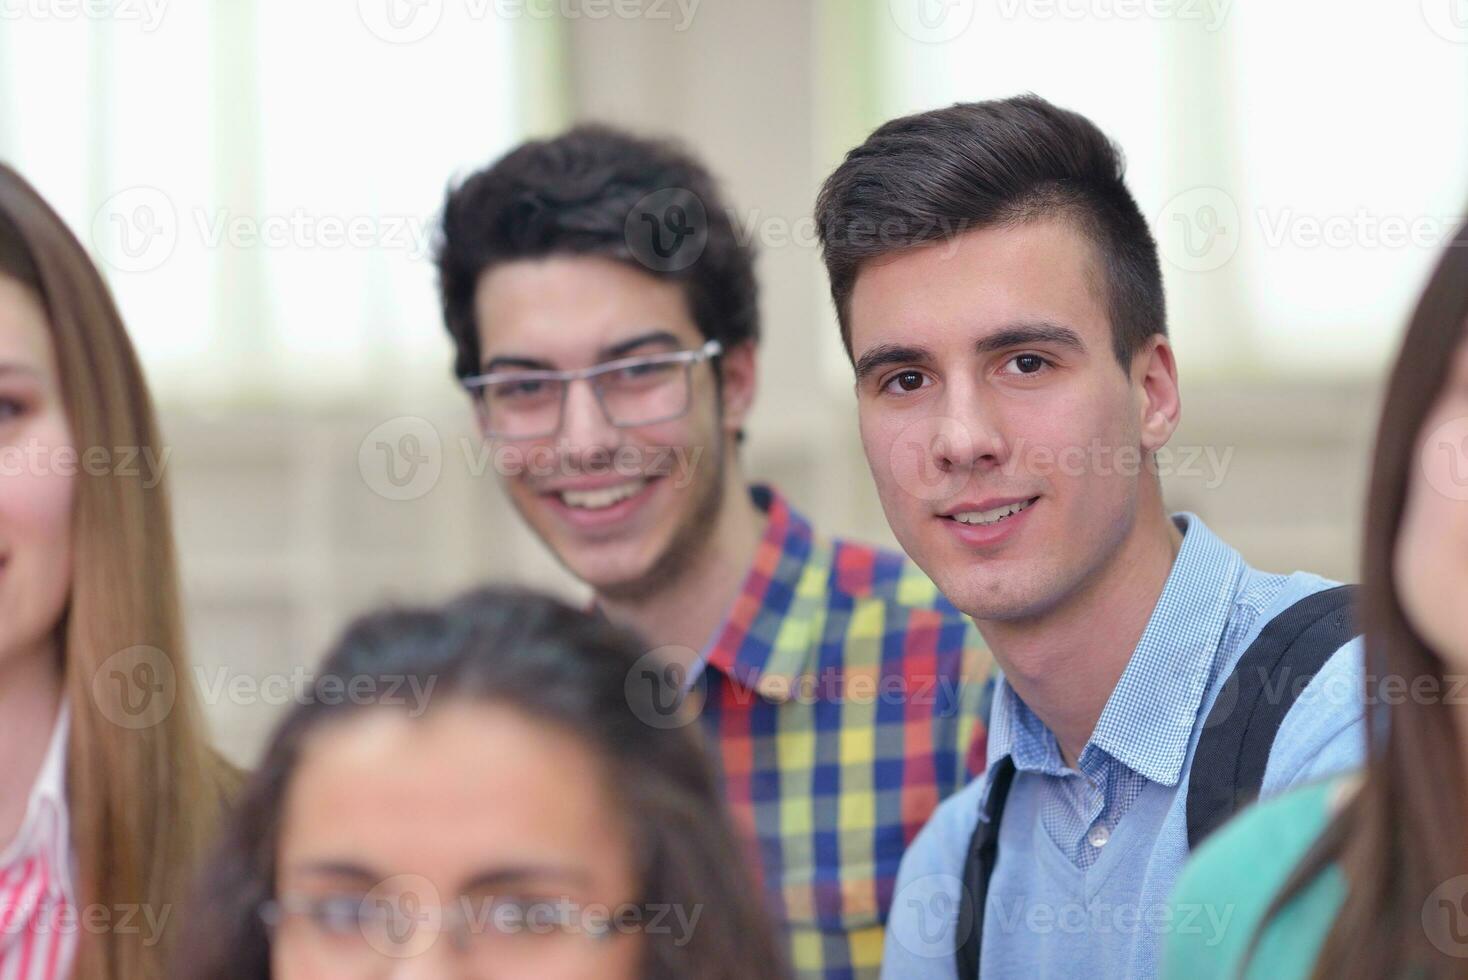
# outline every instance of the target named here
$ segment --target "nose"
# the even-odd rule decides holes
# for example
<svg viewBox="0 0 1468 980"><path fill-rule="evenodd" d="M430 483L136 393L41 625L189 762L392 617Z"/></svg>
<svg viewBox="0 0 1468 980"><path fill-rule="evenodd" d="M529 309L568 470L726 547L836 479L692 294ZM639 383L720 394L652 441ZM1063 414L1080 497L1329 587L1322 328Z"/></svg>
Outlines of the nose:
<svg viewBox="0 0 1468 980"><path fill-rule="evenodd" d="M988 471L1003 466L1009 460L1010 452L1000 411L980 385L972 383L952 383L942 408L944 414L938 434L931 444L934 465L945 471L966 473L970 470Z"/></svg>
<svg viewBox="0 0 1468 980"><path fill-rule="evenodd" d="M583 380L570 382L566 391L560 433L560 441L564 449L573 454L591 449L616 447L621 441L621 433L609 420L589 382Z"/></svg>
<svg viewBox="0 0 1468 980"><path fill-rule="evenodd" d="M457 948L453 937L448 932L438 936L431 946L412 955L390 960L386 971L382 975L385 980L490 980L492 979L470 967L470 957L463 955Z"/></svg>

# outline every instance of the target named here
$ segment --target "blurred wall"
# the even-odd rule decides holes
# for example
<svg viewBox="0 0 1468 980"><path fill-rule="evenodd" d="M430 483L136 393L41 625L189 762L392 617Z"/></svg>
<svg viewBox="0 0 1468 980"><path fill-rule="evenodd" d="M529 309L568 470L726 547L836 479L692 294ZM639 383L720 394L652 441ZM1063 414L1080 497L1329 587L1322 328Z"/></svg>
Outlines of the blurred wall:
<svg viewBox="0 0 1468 980"><path fill-rule="evenodd" d="M1412 167L1426 160L1457 174L1468 138L1460 125L1421 126L1421 143L1385 169L1340 148L1362 138L1350 115L1363 103L1331 53L1341 32L1377 30L1308 0L1309 16L1254 4L1219 29L1169 20L1132 24L1046 20L1044 2L952 0L944 8L976 18L965 39L926 37L903 19L918 0L715 0L658 6L667 16L570 16L475 17L468 2L424 0L407 28L380 19L376 0L306 9L276 0L180 5L154 34L108 22L73 44L55 40L62 25L0 21L0 153L31 175L103 261L163 405L193 658L217 735L228 754L247 762L310 667L353 615L387 601L434 601L482 583L512 582L585 595L514 518L473 431L467 403L453 383L424 244L339 251L187 242L155 267L119 264L100 239L120 191L206 217L223 203L243 218L316 209L315 217L431 218L446 181L518 140L593 118L683 140L722 178L740 230L757 245L764 328L760 391L743 456L751 479L774 481L825 531L892 545L856 434L850 367L841 348L809 216L820 181L871 128L895 111L1034 88L1116 125L1132 155L1140 203L1162 232L1172 194L1192 183L1226 186L1244 216L1276 170L1309 181L1311 156L1271 151L1283 124L1258 118L1271 104L1286 121L1321 111L1322 124L1295 137L1338 167L1376 167L1381 187L1333 170L1333 179L1391 218L1395 189L1432 186L1437 199L1463 190ZM1259 567L1353 579L1374 413L1400 313L1360 309L1360 295L1389 286L1403 303L1412 289L1402 250L1269 247L1240 227L1238 260L1210 270L1167 265L1185 406L1165 481L1170 506L1197 512ZM1394 13L1383 35L1434 45L1411 58L1462 84L1432 88L1412 74L1386 72L1371 106L1411 103L1414 118L1468 103L1468 32L1429 18L1423 9ZM1274 53L1261 91L1247 54L1263 37ZM1325 363L1331 344L1357 352L1349 371ZM1319 332L1285 336L1284 327L1307 312ZM51 64L66 66L49 88L35 82ZM1227 138L1242 131L1252 139L1242 156ZM1409 98L1430 88L1446 109ZM1288 205L1304 194L1292 184L1277 194Z"/></svg>

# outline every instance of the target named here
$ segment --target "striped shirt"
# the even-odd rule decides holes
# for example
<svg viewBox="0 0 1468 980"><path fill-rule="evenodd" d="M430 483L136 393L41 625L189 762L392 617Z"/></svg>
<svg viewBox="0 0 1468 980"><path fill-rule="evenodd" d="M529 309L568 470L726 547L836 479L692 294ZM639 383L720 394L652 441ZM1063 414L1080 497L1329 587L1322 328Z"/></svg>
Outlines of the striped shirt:
<svg viewBox="0 0 1468 980"><path fill-rule="evenodd" d="M983 770L986 756L985 702L991 691L989 655L973 623L945 600L929 580L901 554L843 541L824 541L777 493L756 486L752 496L769 521L752 566L725 622L713 636L694 694L737 827L756 850L753 864L762 882L798 977L834 979L878 976L886 920L901 855L939 803Z"/></svg>
<svg viewBox="0 0 1468 980"><path fill-rule="evenodd" d="M18 836L0 853L0 980L59 980L68 976L75 955L78 929L69 840L69 816L65 793L65 764L69 711L63 703L42 765L28 799L26 810Z"/></svg>

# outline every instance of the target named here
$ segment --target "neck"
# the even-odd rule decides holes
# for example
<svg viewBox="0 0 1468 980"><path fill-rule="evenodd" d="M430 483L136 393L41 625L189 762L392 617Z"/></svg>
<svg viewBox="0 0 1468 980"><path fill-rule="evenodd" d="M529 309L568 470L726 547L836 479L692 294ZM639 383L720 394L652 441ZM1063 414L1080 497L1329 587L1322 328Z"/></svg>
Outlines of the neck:
<svg viewBox="0 0 1468 980"><path fill-rule="evenodd" d="M1074 767L1117 683L1130 660L1161 595L1182 543L1182 536L1158 501L1143 510L1144 515L1101 571L1062 603L1038 616L1016 621L976 621L1005 675L1006 682L1055 736L1066 764Z"/></svg>
<svg viewBox="0 0 1468 980"><path fill-rule="evenodd" d="M668 660L688 669L695 662L724 621L744 583L768 519L753 503L737 464L727 465L723 501L705 544L690 560L688 566L668 581L666 587L632 601L596 595L596 604L612 621L635 630L655 648L669 647L665 652Z"/></svg>
<svg viewBox="0 0 1468 980"><path fill-rule="evenodd" d="M0 747L0 851L8 846L19 832L24 819L32 788L43 764L59 711L62 686L57 643L49 638L41 644L21 650L13 650L0 657L0 717L5 719L6 736Z"/></svg>

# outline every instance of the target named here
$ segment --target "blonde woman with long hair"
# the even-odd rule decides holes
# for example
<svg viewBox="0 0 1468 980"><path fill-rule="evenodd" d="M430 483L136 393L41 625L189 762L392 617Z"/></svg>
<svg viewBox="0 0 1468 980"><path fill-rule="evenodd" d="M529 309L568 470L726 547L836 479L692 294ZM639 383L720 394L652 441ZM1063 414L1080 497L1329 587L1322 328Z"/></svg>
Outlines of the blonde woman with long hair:
<svg viewBox="0 0 1468 980"><path fill-rule="evenodd" d="M76 977L92 980L153 980L162 976L193 863L212 836L233 773L208 748L184 655L177 580L159 433L139 364L109 291L82 247L51 208L16 172L0 163L0 980Z"/></svg>

